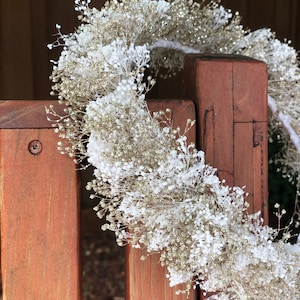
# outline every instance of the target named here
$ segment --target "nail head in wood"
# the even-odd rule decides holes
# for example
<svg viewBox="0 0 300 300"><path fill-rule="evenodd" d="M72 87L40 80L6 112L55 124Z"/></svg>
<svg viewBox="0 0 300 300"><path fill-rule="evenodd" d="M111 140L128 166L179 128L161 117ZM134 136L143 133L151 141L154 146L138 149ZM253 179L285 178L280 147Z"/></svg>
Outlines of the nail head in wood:
<svg viewBox="0 0 300 300"><path fill-rule="evenodd" d="M37 155L41 153L43 147L41 142L38 140L34 140L30 142L28 146L28 151L33 155Z"/></svg>

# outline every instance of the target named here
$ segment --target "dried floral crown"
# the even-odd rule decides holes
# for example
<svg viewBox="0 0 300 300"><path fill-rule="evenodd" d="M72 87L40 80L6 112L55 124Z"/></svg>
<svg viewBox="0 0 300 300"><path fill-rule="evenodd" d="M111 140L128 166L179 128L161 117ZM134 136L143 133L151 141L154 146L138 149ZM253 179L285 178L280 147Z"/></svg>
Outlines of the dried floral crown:
<svg viewBox="0 0 300 300"><path fill-rule="evenodd" d="M269 70L269 84L270 128L280 131L288 150L282 159L287 169L299 172L300 129L298 103L300 96L300 74L296 51L286 43L280 43L268 29L248 32L241 27L239 14L233 15L216 1L199 4L189 0L111 0L100 10L89 7L90 1L74 0L82 23L73 34L64 35L59 32L59 39L52 46L63 46L60 58L54 65L52 74L53 92L66 107L67 116L59 117L50 107L47 114L57 117L56 128L62 138L67 138L71 146L60 145L61 150L77 156L76 160L87 157L90 164L95 167L95 179L88 184L87 188L94 191L93 197L100 196L100 202L96 209L100 218L106 216L108 223L103 228L115 231L118 243L122 245L128 243L135 247L144 247L149 253L159 252L162 266L166 264L171 285L187 282L187 288L198 283L204 291L215 293L210 299L300 299L300 245L287 242L287 236L278 242L273 241L277 231L263 224L259 213L247 215L243 189L236 187L231 188L221 183L214 169L206 164L204 153L187 144L185 135L179 135L169 126L161 127L161 122L169 123L168 112L150 115L145 104L145 95L155 82L152 77L145 78L144 71L150 67L156 72L162 67L173 73L181 68L183 54L187 52L209 52L243 54L266 62ZM193 125L193 121L188 121L188 127Z"/></svg>

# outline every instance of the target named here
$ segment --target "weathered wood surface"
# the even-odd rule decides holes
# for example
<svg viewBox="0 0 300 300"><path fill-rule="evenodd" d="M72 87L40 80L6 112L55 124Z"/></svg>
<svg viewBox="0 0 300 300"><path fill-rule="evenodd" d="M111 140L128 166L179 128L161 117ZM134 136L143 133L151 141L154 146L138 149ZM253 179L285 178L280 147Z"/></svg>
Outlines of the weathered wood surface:
<svg viewBox="0 0 300 300"><path fill-rule="evenodd" d="M250 205L249 212L261 210L266 220L268 216L267 209L268 192L267 177L267 166L268 162L267 143L268 110L267 101L267 72L265 63L243 57L198 55L190 55L186 57L185 81L186 96L195 100L197 108L197 146L206 152L206 159L208 163L217 168L220 178L225 179L228 185L246 186L246 190L249 194L247 200Z"/></svg>
<svg viewBox="0 0 300 300"><path fill-rule="evenodd" d="M197 146L206 152L206 162L217 168L220 179L225 179L227 185L245 187L245 191L250 194L246 199L250 206L248 210L250 213L261 211L266 224L268 220L268 156L267 145L268 123L267 88L267 69L264 63L244 57L199 55L188 55L185 61L185 84L186 96L194 100L196 104L197 118Z"/></svg>
<svg viewBox="0 0 300 300"><path fill-rule="evenodd" d="M79 213L78 180L75 165L69 157L61 155L57 150L57 136L52 128L37 128L45 125L43 120L40 124L35 117L41 120L45 113L36 113L36 106L44 107L45 103L30 102L24 107L21 101L10 102L0 104L0 133L0 170L1 226L1 253L3 288L3 298L7 300L20 299L29 300L52 299L64 299L68 300L81 299L81 280L79 236ZM29 129L4 129L8 123L20 128L29 127L38 127ZM38 140L41 144L31 143ZM31 119L33 126L29 125Z"/></svg>
<svg viewBox="0 0 300 300"><path fill-rule="evenodd" d="M181 288L185 288L184 286L180 287L177 286L172 288L169 285L169 280L166 278L167 270L160 265L159 255L152 255L148 257L143 262L140 257L147 254L138 249L127 246L126 257L126 300L152 300L156 299L163 300L191 300L196 299L195 291L192 289L187 299L187 294L176 295L176 291ZM174 128L180 127L183 131L185 128L187 119L195 120L195 107L193 102L189 100L152 100L148 102L149 111L164 111L168 108L171 109ZM195 142L196 132L196 128L194 127L187 133L188 141L191 142Z"/></svg>

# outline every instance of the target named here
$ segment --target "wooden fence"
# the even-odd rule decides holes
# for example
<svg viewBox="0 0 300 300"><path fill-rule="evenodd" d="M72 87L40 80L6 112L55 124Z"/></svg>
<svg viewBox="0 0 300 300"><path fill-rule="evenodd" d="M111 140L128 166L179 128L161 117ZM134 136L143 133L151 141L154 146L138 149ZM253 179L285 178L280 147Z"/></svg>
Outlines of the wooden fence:
<svg viewBox="0 0 300 300"><path fill-rule="evenodd" d="M56 105L57 110L62 109L53 101L1 101L0 106L0 188L1 210L1 263L3 287L3 296L5 300L45 300L72 300L81 299L81 283L79 223L79 181L74 163L69 157L63 156L56 150L58 138L46 119L44 107L50 104ZM172 109L174 125L184 127L187 118L198 120L196 127L189 132L189 140L195 142L198 147L206 151L207 162L218 168L218 175L230 185L246 186L246 190L249 194L250 212L261 210L267 221L267 214L267 71L264 63L243 57L199 55L187 55L185 63L184 80L186 100L157 100L149 101L149 106L152 111L168 108ZM170 288L165 277L165 270L160 266L158 256L153 256L144 261L140 260L141 251L128 247L126 254L126 300L184 300L186 296L176 296L174 288ZM189 300L203 298L193 290L189 296Z"/></svg>

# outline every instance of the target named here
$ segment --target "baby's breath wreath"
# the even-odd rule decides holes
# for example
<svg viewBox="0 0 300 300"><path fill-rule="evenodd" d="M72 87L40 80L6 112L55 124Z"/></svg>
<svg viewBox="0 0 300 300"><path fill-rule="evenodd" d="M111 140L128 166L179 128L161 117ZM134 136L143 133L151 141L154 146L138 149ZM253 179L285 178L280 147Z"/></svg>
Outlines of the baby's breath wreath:
<svg viewBox="0 0 300 300"><path fill-rule="evenodd" d="M186 0L111 0L100 10L89 7L90 1L74 0L82 23L74 33L63 36L58 25L58 40L49 47L63 46L60 58L55 62L51 79L53 83L53 92L66 107L66 116L58 116L52 108L48 107L48 113L61 137L68 140L67 147L60 143L60 151L70 153L80 164L85 157L94 168L94 179L86 186L100 202L96 208L99 218L106 217L107 223L103 228L115 231L118 244L144 248L149 253L159 252L161 264L167 266L171 286L186 282L187 289L197 284L207 292L214 292L212 299L300 299L300 243L289 244L290 233L287 229L279 241L275 240L278 231L264 225L259 212L252 214L246 214L247 207L243 188L226 186L216 175L215 169L205 163L205 154L195 149L193 144L187 144L185 133L172 129L168 111L158 112L151 116L145 102L145 95L155 83L154 78L145 76L145 72L148 68L156 75L162 67L172 74L181 68L184 53L203 52L242 54L264 61L268 64L269 81L270 130L279 132L285 145L284 150L276 159L282 162L289 177L299 173L300 127L299 117L300 77L296 51L290 47L288 42L282 43L275 39L274 35L268 28L249 33L241 27L239 15L223 8L217 1L197 3ZM186 131L193 125L193 121L188 120ZM278 216L282 214L279 207Z"/></svg>

